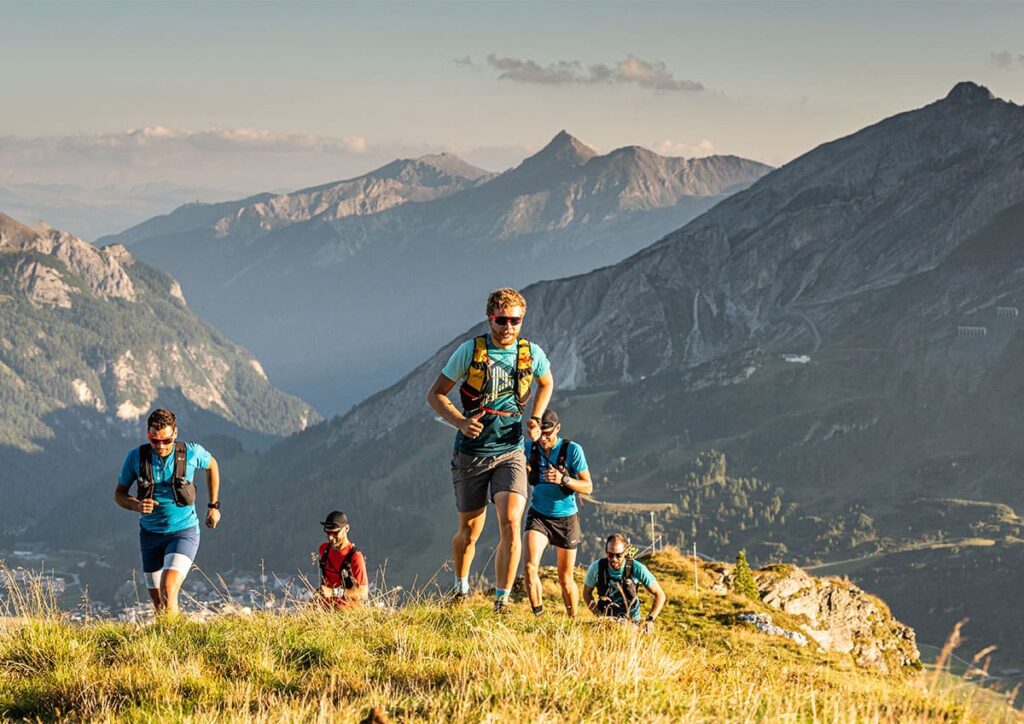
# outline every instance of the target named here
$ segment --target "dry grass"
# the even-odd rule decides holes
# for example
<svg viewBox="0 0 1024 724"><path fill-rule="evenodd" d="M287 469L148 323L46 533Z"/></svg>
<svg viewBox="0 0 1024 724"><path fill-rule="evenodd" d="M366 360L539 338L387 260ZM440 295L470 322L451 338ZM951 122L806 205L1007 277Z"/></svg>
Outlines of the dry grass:
<svg viewBox="0 0 1024 724"><path fill-rule="evenodd" d="M536 620L522 603L509 616L496 617L482 595L454 610L424 599L399 610L373 609L336 613L306 610L289 615L262 613L197 622L178 619L146 625L115 623L71 624L30 596L21 601L43 609L21 609L22 620L0 628L0 717L34 719L280 721L358 721L375 706L393 721L698 721L847 722L1016 720L1016 712L953 677L929 674L885 675L857 670L847 659L823 656L728 621L745 603L728 597L695 601L684 578L686 561L668 555L653 562L672 600L655 636L644 636L634 626L584 617L574 621L554 612ZM561 603L549 597L549 611Z"/></svg>

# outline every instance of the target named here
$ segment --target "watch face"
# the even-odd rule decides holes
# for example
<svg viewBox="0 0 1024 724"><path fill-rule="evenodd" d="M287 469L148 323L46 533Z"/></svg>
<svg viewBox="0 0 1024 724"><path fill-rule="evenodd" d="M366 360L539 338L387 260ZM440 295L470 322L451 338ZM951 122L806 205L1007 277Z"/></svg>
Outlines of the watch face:
<svg viewBox="0 0 1024 724"><path fill-rule="evenodd" d="M563 474L561 481L562 484L566 484L569 482L570 478L567 474Z"/></svg>

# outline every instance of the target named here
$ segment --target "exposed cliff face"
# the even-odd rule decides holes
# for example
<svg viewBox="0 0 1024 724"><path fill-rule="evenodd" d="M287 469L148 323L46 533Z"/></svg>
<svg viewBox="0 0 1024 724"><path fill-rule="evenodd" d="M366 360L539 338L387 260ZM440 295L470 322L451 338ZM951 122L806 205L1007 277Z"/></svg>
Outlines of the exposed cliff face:
<svg viewBox="0 0 1024 724"><path fill-rule="evenodd" d="M70 292L74 290L66 284L60 274L43 262L30 260L30 254L34 253L60 262L94 294L107 299L117 298L132 302L135 298L135 291L131 280L124 267L123 249L115 248L100 250L68 233L53 229L41 223L38 229L32 229L3 214L0 214L0 252L18 253L24 256L19 275L25 288L36 301L67 307L71 305Z"/></svg>
<svg viewBox="0 0 1024 724"><path fill-rule="evenodd" d="M363 398L408 371L412 360L429 354L441 340L480 317L484 296L497 286L517 286L587 270L619 260L670 231L770 170L762 164L733 157L694 159L666 158L633 146L602 156L565 132L519 166L497 176L483 176L450 155L395 163L351 182L245 203L214 221L169 233L155 221L114 238L131 244L134 252L180 277L187 296L200 313L259 354L276 380L292 381L328 410ZM313 323L325 308L332 309L331 325L343 333L325 337ZM415 300L416 324L404 324L409 300Z"/></svg>

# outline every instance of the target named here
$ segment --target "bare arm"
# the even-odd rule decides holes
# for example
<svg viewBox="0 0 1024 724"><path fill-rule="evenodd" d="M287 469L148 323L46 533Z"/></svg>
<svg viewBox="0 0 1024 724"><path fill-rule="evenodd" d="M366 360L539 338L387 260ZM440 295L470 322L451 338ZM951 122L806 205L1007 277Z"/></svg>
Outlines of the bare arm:
<svg viewBox="0 0 1024 724"><path fill-rule="evenodd" d="M650 586L646 586L647 590L654 595L654 601L649 616L651 620L656 619L660 613L666 602L667 597L664 591L658 582L655 579Z"/></svg>
<svg viewBox="0 0 1024 724"><path fill-rule="evenodd" d="M206 471L207 485L210 503L215 503L219 502L219 488L220 480L218 463L215 458L211 456L209 468ZM207 528L215 528L220 521L221 513L219 509L208 509L205 524Z"/></svg>
<svg viewBox="0 0 1024 724"><path fill-rule="evenodd" d="M585 585L582 593L583 599L587 607L593 612L595 612L596 602L594 598L594 587Z"/></svg>
<svg viewBox="0 0 1024 724"><path fill-rule="evenodd" d="M570 476L568 482L561 483L562 472L553 466L549 466L544 472L544 477L545 481L555 484L561 484L569 488L575 492L587 495L591 494L593 490L593 484L589 470L585 470L578 473L575 477Z"/></svg>
<svg viewBox="0 0 1024 724"><path fill-rule="evenodd" d="M536 379L537 387L532 414L527 426L528 435L532 441L536 442L540 436L540 425L539 420L547 409L549 403L554 391L554 381L550 370L542 376Z"/></svg>
<svg viewBox="0 0 1024 724"><path fill-rule="evenodd" d="M432 385L427 396L428 403L441 418L462 432L465 437L472 439L478 437L484 426L479 421L483 414L482 410L468 419L459 411L447 396L454 386L455 382L447 378L444 374L440 374Z"/></svg>
<svg viewBox="0 0 1024 724"><path fill-rule="evenodd" d="M129 494L130 486L124 486L118 483L115 488L114 499L117 505L127 510L140 513L147 514L151 512L159 503L154 500L150 499L141 500Z"/></svg>

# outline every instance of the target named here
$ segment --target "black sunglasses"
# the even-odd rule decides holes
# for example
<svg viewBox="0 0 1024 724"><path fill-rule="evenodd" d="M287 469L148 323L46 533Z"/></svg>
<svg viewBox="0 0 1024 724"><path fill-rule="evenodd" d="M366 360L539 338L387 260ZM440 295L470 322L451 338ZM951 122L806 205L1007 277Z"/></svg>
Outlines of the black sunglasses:
<svg viewBox="0 0 1024 724"><path fill-rule="evenodd" d="M501 316L489 315L491 320L498 326L503 326L507 325L516 326L522 322L523 317L519 316Z"/></svg>
<svg viewBox="0 0 1024 724"><path fill-rule="evenodd" d="M619 552L605 551L608 558L618 559L624 557L626 553L625 551Z"/></svg>

